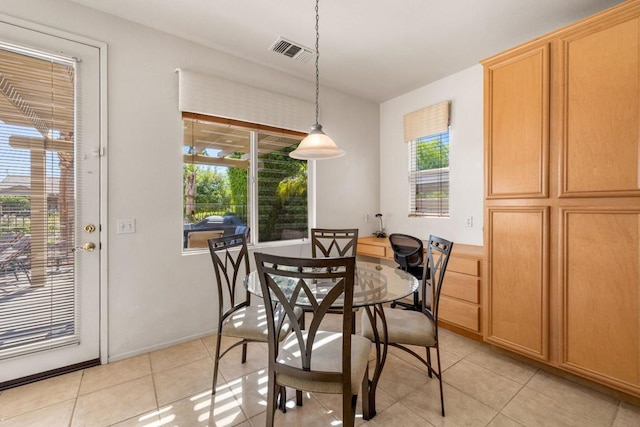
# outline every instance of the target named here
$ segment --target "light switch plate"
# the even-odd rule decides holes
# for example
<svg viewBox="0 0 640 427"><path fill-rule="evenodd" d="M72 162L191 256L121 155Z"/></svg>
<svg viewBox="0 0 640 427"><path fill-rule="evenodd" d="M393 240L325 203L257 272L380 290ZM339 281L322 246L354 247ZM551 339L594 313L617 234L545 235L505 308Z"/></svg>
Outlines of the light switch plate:
<svg viewBox="0 0 640 427"><path fill-rule="evenodd" d="M131 218L127 218L123 219L118 219L117 222L117 234L128 234L135 233L135 219Z"/></svg>

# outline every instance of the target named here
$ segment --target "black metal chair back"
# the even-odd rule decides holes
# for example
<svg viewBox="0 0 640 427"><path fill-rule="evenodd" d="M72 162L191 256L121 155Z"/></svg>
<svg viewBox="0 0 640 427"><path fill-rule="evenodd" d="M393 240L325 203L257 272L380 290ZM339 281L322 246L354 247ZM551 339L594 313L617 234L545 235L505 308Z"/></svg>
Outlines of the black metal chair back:
<svg viewBox="0 0 640 427"><path fill-rule="evenodd" d="M344 257L356 255L358 234L358 229L329 229L313 228L311 231L311 249L313 258L326 257Z"/></svg>

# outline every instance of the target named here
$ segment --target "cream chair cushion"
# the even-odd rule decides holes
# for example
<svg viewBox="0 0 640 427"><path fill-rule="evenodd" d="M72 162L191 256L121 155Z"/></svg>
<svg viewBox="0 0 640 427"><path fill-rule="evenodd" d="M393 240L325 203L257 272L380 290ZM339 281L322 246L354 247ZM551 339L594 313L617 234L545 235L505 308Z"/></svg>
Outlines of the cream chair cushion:
<svg viewBox="0 0 640 427"><path fill-rule="evenodd" d="M389 337L388 342L419 346L434 346L436 343L435 333L436 329L433 321L424 314L418 311L385 308L384 313L386 320ZM374 341L373 329L367 315L362 315L362 335L372 341ZM380 339L384 340L384 333L381 321L377 322L378 332Z"/></svg>
<svg viewBox="0 0 640 427"><path fill-rule="evenodd" d="M322 331L318 331L314 343L311 362L311 371L341 372L342 368L342 333ZM371 345L369 340L357 335L351 335L351 394L357 394L365 374L368 363ZM300 390L321 393L342 394L342 382L325 382L302 379L295 376L283 374L277 374L276 383ZM278 358L278 362L298 368L302 367L298 343L295 334L290 334L281 345L281 349Z"/></svg>
<svg viewBox="0 0 640 427"><path fill-rule="evenodd" d="M244 307L236 311L223 322L222 329L222 335L230 337L241 338L259 341L267 342L268 338L268 331L265 308L261 305ZM281 342L290 331L291 326L288 322L282 327L279 339ZM303 315L303 310L298 307L294 307L294 312L298 319Z"/></svg>

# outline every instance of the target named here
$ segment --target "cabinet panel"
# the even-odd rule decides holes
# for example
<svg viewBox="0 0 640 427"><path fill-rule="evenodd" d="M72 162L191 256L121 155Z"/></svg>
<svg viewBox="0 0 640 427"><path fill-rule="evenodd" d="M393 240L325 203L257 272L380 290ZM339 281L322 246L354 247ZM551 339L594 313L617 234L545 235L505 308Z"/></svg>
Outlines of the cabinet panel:
<svg viewBox="0 0 640 427"><path fill-rule="evenodd" d="M447 322L478 332L480 331L479 322L479 317L480 310L478 306L469 305L459 301L442 296L441 296L439 304L439 318Z"/></svg>
<svg viewBox="0 0 640 427"><path fill-rule="evenodd" d="M548 237L549 230L548 207L522 208L488 208L489 229L488 276L487 291L488 323L486 329L487 340L542 360L548 360Z"/></svg>
<svg viewBox="0 0 640 427"><path fill-rule="evenodd" d="M480 281L479 277L462 274L451 271L447 268L447 270L442 287L441 294L471 302L477 304L479 303L479 297Z"/></svg>
<svg viewBox="0 0 640 427"><path fill-rule="evenodd" d="M640 385L640 235L640 211L616 211L600 209L565 209L561 211L563 221L563 256L565 260L562 278L563 302L563 363L577 369L636 386Z"/></svg>
<svg viewBox="0 0 640 427"><path fill-rule="evenodd" d="M485 153L488 173L486 185L488 197L545 197L547 193L548 166L549 110L549 45L544 45L539 48L503 61L495 65L490 65L486 67L485 91L487 95L485 109L488 136Z"/></svg>
<svg viewBox="0 0 640 427"><path fill-rule="evenodd" d="M474 276L480 276L480 268L481 260L477 259L460 257L453 253L450 258L448 262L447 269L447 275L450 272L456 272ZM454 251L455 249L455 243L454 245Z"/></svg>
<svg viewBox="0 0 640 427"><path fill-rule="evenodd" d="M562 143L562 171L561 192L565 195L583 195L580 193L614 193L637 192L639 188L638 176L639 128L639 35L639 19L635 18L604 29L579 34L562 40L564 60L564 133Z"/></svg>
<svg viewBox="0 0 640 427"><path fill-rule="evenodd" d="M368 245L359 243L357 247L357 253L362 255L369 256L384 258L385 256L385 247L383 246Z"/></svg>

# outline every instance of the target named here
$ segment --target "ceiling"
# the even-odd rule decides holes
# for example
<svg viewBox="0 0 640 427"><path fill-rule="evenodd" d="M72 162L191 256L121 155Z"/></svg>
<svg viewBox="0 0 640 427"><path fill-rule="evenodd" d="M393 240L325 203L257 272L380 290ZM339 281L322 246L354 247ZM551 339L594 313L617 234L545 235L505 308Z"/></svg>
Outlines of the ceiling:
<svg viewBox="0 0 640 427"><path fill-rule="evenodd" d="M622 2L618 0L323 0L320 4L320 76L321 84L370 101L381 102L395 97L472 66L482 59ZM313 56L305 63L268 50L279 36L313 49L315 45L315 1L309 0L70 0L76 3L100 10L258 63L314 82L315 76Z"/></svg>

